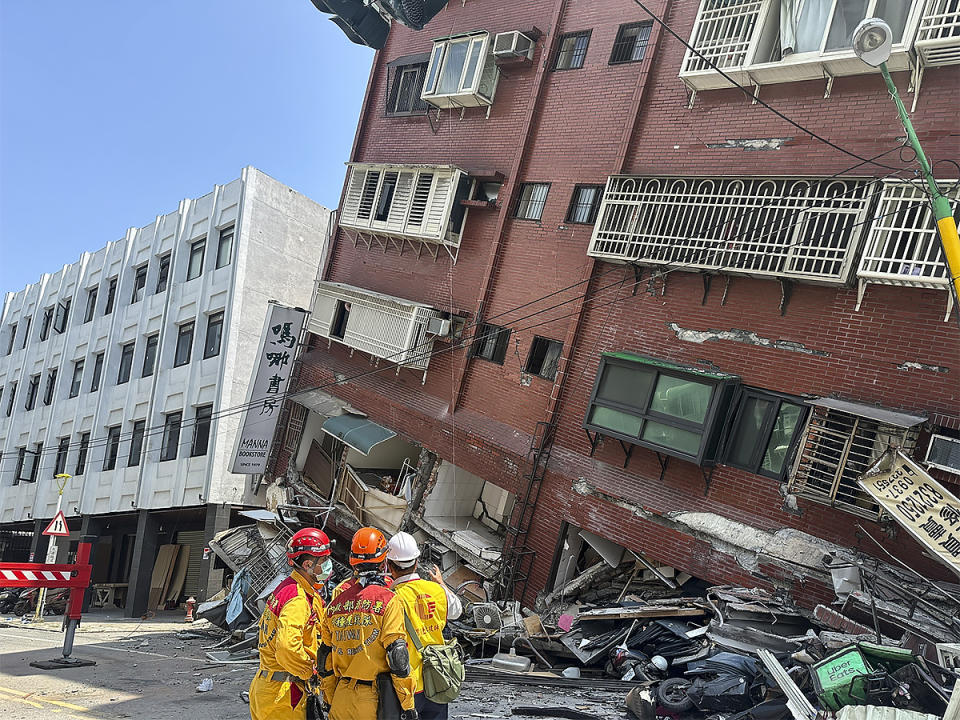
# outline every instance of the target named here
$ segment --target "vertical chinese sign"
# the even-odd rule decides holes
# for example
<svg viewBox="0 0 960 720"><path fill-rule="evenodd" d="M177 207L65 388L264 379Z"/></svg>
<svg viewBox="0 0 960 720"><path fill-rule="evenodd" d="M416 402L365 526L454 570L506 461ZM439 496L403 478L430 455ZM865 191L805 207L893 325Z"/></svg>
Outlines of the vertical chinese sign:
<svg viewBox="0 0 960 720"><path fill-rule="evenodd" d="M884 454L859 480L860 484L879 504L884 510L926 548L935 557L960 575L960 501L916 463L897 450L891 450Z"/></svg>
<svg viewBox="0 0 960 720"><path fill-rule="evenodd" d="M264 472L270 455L271 445L285 395L287 391L297 349L297 345L306 317L306 311L271 303L258 354L255 360L246 410L238 436L231 472L241 474L259 474Z"/></svg>

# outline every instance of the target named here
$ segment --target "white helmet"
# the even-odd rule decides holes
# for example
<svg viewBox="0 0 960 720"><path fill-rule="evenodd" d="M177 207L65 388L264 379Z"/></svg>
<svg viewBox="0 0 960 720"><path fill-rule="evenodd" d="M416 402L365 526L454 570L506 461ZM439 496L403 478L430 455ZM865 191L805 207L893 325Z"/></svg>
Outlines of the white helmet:
<svg viewBox="0 0 960 720"><path fill-rule="evenodd" d="M412 567L420 556L420 550L416 541L411 534L404 532L399 532L390 539L388 543L388 548L387 559L401 568L405 568Z"/></svg>

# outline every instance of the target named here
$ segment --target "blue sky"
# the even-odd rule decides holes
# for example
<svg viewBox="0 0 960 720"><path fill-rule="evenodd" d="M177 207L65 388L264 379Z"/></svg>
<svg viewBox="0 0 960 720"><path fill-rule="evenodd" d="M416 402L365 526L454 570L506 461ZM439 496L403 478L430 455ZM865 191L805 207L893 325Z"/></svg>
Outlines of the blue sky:
<svg viewBox="0 0 960 720"><path fill-rule="evenodd" d="M0 293L18 289L123 235L128 227L147 225L158 214L174 211L181 198L198 196L238 176L243 166L253 165L328 207L336 206L374 51L353 44L307 0L167 0L163 2L0 0Z"/></svg>

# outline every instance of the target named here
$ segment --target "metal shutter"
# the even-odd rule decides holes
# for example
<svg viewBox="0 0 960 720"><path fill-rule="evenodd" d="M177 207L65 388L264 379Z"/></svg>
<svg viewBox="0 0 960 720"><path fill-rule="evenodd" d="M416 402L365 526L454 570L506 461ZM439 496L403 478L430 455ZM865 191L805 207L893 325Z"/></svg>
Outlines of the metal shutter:
<svg viewBox="0 0 960 720"><path fill-rule="evenodd" d="M176 543L190 546L189 559L182 597L197 597L200 585L200 574L203 551L205 545L203 529L196 531L181 531L176 534Z"/></svg>

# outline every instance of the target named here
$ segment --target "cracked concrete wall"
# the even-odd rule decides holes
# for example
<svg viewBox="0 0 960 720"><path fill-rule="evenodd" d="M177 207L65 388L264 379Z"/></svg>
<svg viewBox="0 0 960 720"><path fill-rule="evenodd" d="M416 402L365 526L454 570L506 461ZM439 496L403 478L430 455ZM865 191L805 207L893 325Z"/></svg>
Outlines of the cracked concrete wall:
<svg viewBox="0 0 960 720"><path fill-rule="evenodd" d="M830 357L830 352L808 348L802 343L785 340L773 340L759 335L755 332L741 329L719 330L712 329L701 331L683 328L679 324L671 322L667 325L675 334L678 339L682 341L700 344L707 342L723 340L762 347L770 347L776 349L822 357Z"/></svg>
<svg viewBox="0 0 960 720"><path fill-rule="evenodd" d="M728 139L721 143L707 143L706 147L710 149L741 149L747 151L755 151L778 150L788 143L792 141L794 137L784 137L780 138L735 139Z"/></svg>

